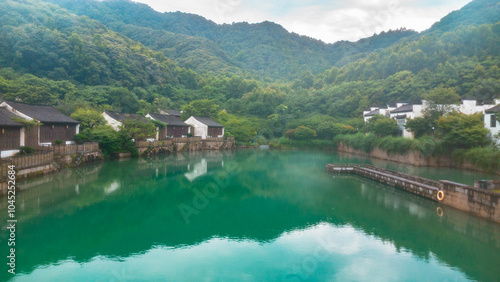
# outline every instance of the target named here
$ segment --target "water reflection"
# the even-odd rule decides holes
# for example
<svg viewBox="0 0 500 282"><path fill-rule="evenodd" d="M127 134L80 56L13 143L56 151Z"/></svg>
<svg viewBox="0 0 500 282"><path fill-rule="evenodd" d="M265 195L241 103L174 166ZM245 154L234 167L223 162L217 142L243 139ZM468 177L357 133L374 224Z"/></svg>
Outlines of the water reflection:
<svg viewBox="0 0 500 282"><path fill-rule="evenodd" d="M156 246L142 253L123 258L95 257L86 263L79 263L74 260L67 260L45 268L39 268L29 274L20 276L14 281L33 281L34 278L45 281L66 280L78 281L91 280L160 280L166 277L175 281L219 281L223 280L248 281L277 281L328 280L341 281L352 280L371 281L404 280L410 277L415 280L426 280L431 277L435 280L465 280L466 276L460 272L440 263L434 258L430 258L428 262L422 262L404 250L397 250L393 244L382 241L375 237L368 237L362 232L348 225L338 226L323 222L304 229L282 233L278 238L263 244L258 241L246 239L240 240L217 237L208 239L198 244L187 247Z"/></svg>
<svg viewBox="0 0 500 282"><path fill-rule="evenodd" d="M444 279L462 279L495 280L500 274L494 264L500 250L500 229L498 225L442 206L442 216L435 212L439 204L382 184L354 176L331 176L324 173L325 163L363 161L352 157L306 152L239 151L235 152L203 152L178 154L150 159L139 159L122 162L107 162L24 183L35 187L19 194L18 200L22 207L19 212L18 247L18 272L25 274L18 279L67 280L74 275L81 280L93 280L103 275L103 281L122 273L154 280L168 275L174 280L184 277L199 280L200 276L240 280L299 279L323 280L373 274L371 279L396 280L412 279L428 273ZM214 197L207 197L203 206L194 206L194 202L208 185L213 185L223 175L224 183ZM187 224L178 207L184 203L195 210ZM191 179L187 178L201 162L207 171ZM6 206L2 201L0 220L5 223ZM330 249L316 250L327 242ZM4 228L0 234L3 242L7 235ZM382 270L396 264L397 270Z"/></svg>

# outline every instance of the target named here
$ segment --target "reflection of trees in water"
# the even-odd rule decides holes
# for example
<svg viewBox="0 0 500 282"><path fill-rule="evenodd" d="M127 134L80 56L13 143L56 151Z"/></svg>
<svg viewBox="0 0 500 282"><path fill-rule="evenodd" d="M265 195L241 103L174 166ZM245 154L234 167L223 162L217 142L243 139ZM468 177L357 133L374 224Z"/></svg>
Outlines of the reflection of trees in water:
<svg viewBox="0 0 500 282"><path fill-rule="evenodd" d="M60 200L42 202L48 211L24 218L18 237L25 242L20 248L30 258L23 258L22 271L29 271L39 264L59 261L71 256L78 262L87 261L99 254L114 257L124 257L150 249L155 244L170 246L191 246L213 237L243 238L267 242L290 230L303 228L325 220L335 225L351 225L365 233L395 245L398 250L406 250L423 259L427 259L433 254L449 265L458 267L473 279L490 280L495 277L483 276L493 272L485 269L496 259L500 246L499 226L445 207L443 218L434 213L438 204L385 185L350 176L332 178L324 172L324 164L332 159L319 154L295 152L249 151L228 154L179 154L148 160L140 159L123 162L105 162L95 175L79 182L79 194L75 193L74 180L68 181L68 186L50 192L62 195ZM230 175L228 183L208 205L192 218L190 224L185 223L177 207L181 203L192 203L196 191L201 191L220 174ZM190 182L184 175L188 167L203 160L216 163L224 161L224 165L207 172ZM26 210L36 210L37 200L25 197ZM42 191L49 188L41 184ZM54 236L62 239L54 241Z"/></svg>

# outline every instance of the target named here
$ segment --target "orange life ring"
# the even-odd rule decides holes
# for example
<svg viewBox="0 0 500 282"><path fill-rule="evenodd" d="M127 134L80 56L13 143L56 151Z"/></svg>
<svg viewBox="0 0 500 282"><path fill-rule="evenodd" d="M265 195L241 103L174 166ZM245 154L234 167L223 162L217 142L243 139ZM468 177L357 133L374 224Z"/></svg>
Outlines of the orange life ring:
<svg viewBox="0 0 500 282"><path fill-rule="evenodd" d="M444 192L441 190L440 189L437 193L437 198L440 202L441 201L444 199Z"/></svg>

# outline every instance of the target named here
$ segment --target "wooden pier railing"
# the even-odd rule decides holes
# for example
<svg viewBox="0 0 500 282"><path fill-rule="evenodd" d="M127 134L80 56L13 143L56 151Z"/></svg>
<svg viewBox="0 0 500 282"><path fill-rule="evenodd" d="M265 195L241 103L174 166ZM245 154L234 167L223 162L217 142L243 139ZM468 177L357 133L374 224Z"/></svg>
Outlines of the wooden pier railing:
<svg viewBox="0 0 500 282"><path fill-rule="evenodd" d="M34 154L22 156L17 156L5 159L2 159L0 166L0 177L3 178L7 176L9 170L8 166L14 165L16 170L50 164L54 161L54 152L50 151L46 151L44 152L38 152Z"/></svg>
<svg viewBox="0 0 500 282"><path fill-rule="evenodd" d="M39 145L38 150L47 151L51 151L55 153L53 154L60 155L64 155L80 153L86 153L95 152L99 151L99 146L97 142L86 142L88 143L80 144L62 144L58 145L40 146Z"/></svg>

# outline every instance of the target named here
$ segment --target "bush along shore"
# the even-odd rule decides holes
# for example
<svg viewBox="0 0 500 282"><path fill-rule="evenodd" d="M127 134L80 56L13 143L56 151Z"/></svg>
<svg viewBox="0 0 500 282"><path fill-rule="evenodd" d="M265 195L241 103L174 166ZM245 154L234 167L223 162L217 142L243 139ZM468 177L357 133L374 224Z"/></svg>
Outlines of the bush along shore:
<svg viewBox="0 0 500 282"><path fill-rule="evenodd" d="M269 142L270 148L279 149L315 149L344 152L409 164L420 166L450 167L470 169L484 172L493 173L500 175L500 150L493 145L489 146L466 149L451 149L446 147L440 140L427 136L421 138L411 139L400 137L387 136L380 138L372 134L357 133L357 134L338 135L332 140L316 140L300 141L283 138Z"/></svg>

